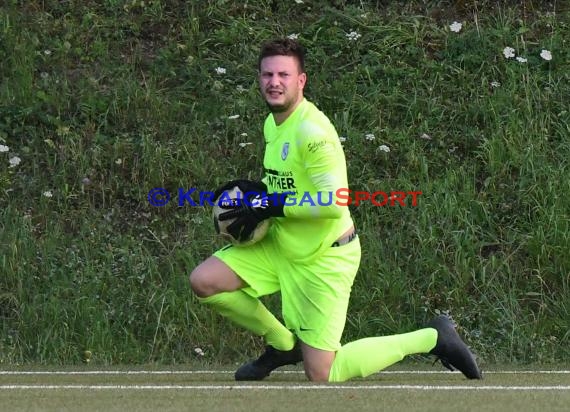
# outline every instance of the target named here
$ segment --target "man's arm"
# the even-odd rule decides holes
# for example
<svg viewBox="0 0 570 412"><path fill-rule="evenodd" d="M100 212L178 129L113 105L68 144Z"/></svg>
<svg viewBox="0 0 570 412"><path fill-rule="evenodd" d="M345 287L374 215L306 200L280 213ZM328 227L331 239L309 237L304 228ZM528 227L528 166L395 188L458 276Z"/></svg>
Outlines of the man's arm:
<svg viewBox="0 0 570 412"><path fill-rule="evenodd" d="M294 204L286 201L284 209L284 217L299 218L315 218L336 219L342 216L342 208L347 206L339 206L337 196L339 189L344 189L348 187L344 154L340 145L328 139L315 139L307 139L302 145L304 165L307 174L315 189L307 193L297 193Z"/></svg>

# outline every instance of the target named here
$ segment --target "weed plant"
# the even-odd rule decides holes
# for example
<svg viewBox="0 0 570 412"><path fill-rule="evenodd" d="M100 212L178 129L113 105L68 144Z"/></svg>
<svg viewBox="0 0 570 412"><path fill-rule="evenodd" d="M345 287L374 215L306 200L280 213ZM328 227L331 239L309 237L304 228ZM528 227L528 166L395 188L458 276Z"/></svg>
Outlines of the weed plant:
<svg viewBox="0 0 570 412"><path fill-rule="evenodd" d="M31 1L5 0L0 11L0 363L81 364L237 362L258 352L263 343L200 305L191 294L187 278L192 268L223 244L215 237L209 207L178 206L177 188L209 190L234 177L258 179L262 174L262 124L267 112L255 84L259 44L275 36L295 36L308 48L306 96L330 117L343 141L352 190L421 191L417 206L375 207L368 202L351 207L363 246L363 260L353 290L344 340L415 330L436 313L449 313L458 323L462 334L484 362L561 362L570 355L570 201L570 113L570 15L563 2L421 1L194 1ZM168 205L153 208L146 199L149 189L166 187L174 196ZM264 300L279 314L278 295Z"/></svg>

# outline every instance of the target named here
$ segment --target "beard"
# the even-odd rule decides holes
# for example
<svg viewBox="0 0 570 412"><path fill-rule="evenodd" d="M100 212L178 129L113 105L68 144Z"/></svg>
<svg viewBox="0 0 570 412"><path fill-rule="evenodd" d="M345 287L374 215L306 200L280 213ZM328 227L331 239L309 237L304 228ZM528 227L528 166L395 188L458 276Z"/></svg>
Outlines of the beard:
<svg viewBox="0 0 570 412"><path fill-rule="evenodd" d="M269 109L272 113L282 113L287 111L291 106L291 102L286 102L282 104L273 104L269 103L266 99L266 104Z"/></svg>
<svg viewBox="0 0 570 412"><path fill-rule="evenodd" d="M295 103L297 99L297 96L290 96L282 103L270 103L270 101L266 98L264 99L267 106L272 113L280 113L287 112Z"/></svg>

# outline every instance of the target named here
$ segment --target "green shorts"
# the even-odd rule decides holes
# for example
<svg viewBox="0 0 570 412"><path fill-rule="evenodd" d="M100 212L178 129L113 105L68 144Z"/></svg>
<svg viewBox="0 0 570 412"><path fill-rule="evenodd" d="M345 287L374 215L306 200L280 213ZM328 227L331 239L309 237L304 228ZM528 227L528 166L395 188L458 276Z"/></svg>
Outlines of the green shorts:
<svg viewBox="0 0 570 412"><path fill-rule="evenodd" d="M340 341L345 325L348 305L353 282L359 267L361 255L359 237L344 245L330 248L312 262L300 264L293 264L283 257L271 236L256 244L246 247L227 246L214 254L231 268L247 285L243 290L255 298L281 291L282 313L285 326L293 332L304 343L321 350L336 351L341 347Z"/></svg>

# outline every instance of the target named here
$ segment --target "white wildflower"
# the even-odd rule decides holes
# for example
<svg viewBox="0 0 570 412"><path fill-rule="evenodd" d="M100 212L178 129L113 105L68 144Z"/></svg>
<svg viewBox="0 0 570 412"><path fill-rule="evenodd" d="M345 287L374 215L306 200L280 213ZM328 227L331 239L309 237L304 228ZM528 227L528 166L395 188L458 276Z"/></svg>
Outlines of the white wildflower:
<svg viewBox="0 0 570 412"><path fill-rule="evenodd" d="M519 56L517 56L516 59L519 63L526 63L528 60L526 58Z"/></svg>
<svg viewBox="0 0 570 412"><path fill-rule="evenodd" d="M503 49L503 53L506 59L515 57L515 52L514 48L510 47L506 47Z"/></svg>
<svg viewBox="0 0 570 412"><path fill-rule="evenodd" d="M195 350L194 351L196 355L200 356L204 356L205 354L204 352L201 348L197 347L193 349Z"/></svg>
<svg viewBox="0 0 570 412"><path fill-rule="evenodd" d="M40 75L41 78L45 80L46 79L50 76L49 75L47 72L41 72Z"/></svg>
<svg viewBox="0 0 570 412"><path fill-rule="evenodd" d="M287 37L292 40L297 40L299 36L299 34L297 33L293 33L287 36Z"/></svg>
<svg viewBox="0 0 570 412"><path fill-rule="evenodd" d="M490 84L492 88L497 88L501 86L500 82L496 81L492 81Z"/></svg>
<svg viewBox="0 0 570 412"><path fill-rule="evenodd" d="M540 52L540 57L547 61L553 60L552 59L552 55L550 51L545 49L542 49L541 54Z"/></svg>
<svg viewBox="0 0 570 412"><path fill-rule="evenodd" d="M215 70L216 73L219 74L226 74L226 69L222 67L216 67Z"/></svg>
<svg viewBox="0 0 570 412"><path fill-rule="evenodd" d="M7 152L9 151L9 147L8 146L2 145L0 143L0 152Z"/></svg>
<svg viewBox="0 0 570 412"><path fill-rule="evenodd" d="M453 32L458 33L462 28L462 23L460 23L456 21L454 21L449 27L449 29Z"/></svg>
<svg viewBox="0 0 570 412"><path fill-rule="evenodd" d="M229 117L227 118L231 120L239 118L241 116L238 114L234 115L227 116Z"/></svg>
<svg viewBox="0 0 570 412"><path fill-rule="evenodd" d="M48 191L45 191L41 194L45 197L46 197L50 198L53 197L53 194L51 190L46 190Z"/></svg>
<svg viewBox="0 0 570 412"><path fill-rule="evenodd" d="M430 140L432 139L430 135L426 133L422 133L424 134L420 135L420 138L426 140Z"/></svg>
<svg viewBox="0 0 570 412"><path fill-rule="evenodd" d="M375 135L371 133L365 135L365 139L369 141L373 141L375 139Z"/></svg>
<svg viewBox="0 0 570 412"><path fill-rule="evenodd" d="M343 136L340 136L339 139L341 143L346 142L347 138Z"/></svg>
<svg viewBox="0 0 570 412"><path fill-rule="evenodd" d="M390 152L390 148L386 145L381 145L377 148L381 151L388 153Z"/></svg>
<svg viewBox="0 0 570 412"><path fill-rule="evenodd" d="M358 40L361 36L358 32L354 31L350 31L352 32L346 34L346 36L350 41L354 41Z"/></svg>
<svg viewBox="0 0 570 412"><path fill-rule="evenodd" d="M294 1L298 4L303 4L303 0L296 0Z"/></svg>
<svg viewBox="0 0 570 412"><path fill-rule="evenodd" d="M11 168L15 167L20 164L21 160L18 156L15 156L9 159L10 167Z"/></svg>
<svg viewBox="0 0 570 412"><path fill-rule="evenodd" d="M120 158L118 158L115 160L115 164L120 165L123 163L122 159Z"/></svg>
<svg viewBox="0 0 570 412"><path fill-rule="evenodd" d="M244 132L242 133L241 134L242 137L247 137L248 135L248 133Z"/></svg>
<svg viewBox="0 0 570 412"><path fill-rule="evenodd" d="M251 145L254 143L250 142L243 142L239 143L239 146L243 148L249 145Z"/></svg>
<svg viewBox="0 0 570 412"><path fill-rule="evenodd" d="M44 49L44 54L47 56L51 55L52 51L51 53L51 50L46 49L45 51Z"/></svg>

